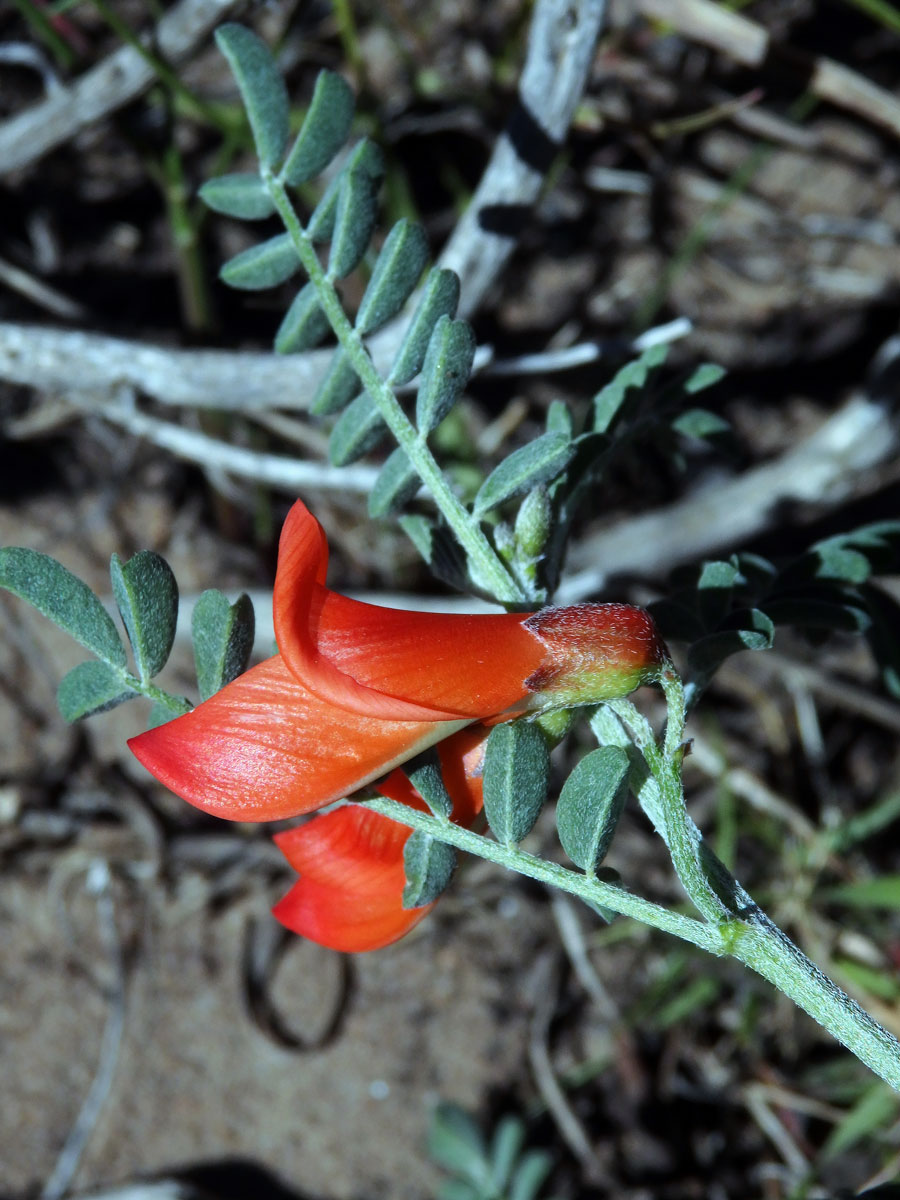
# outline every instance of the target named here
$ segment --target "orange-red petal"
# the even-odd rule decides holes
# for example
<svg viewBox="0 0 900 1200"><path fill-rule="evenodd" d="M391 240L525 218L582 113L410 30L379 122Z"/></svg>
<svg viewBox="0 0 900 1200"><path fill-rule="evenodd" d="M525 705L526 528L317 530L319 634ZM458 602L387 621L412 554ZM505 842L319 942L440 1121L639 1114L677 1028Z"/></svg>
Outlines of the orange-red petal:
<svg viewBox="0 0 900 1200"><path fill-rule="evenodd" d="M356 952L381 948L404 936L434 905L404 910L401 899L405 883L403 849L411 831L407 827L352 804L321 816L291 830L276 835L274 840L301 878L272 910L276 918L296 933L337 950ZM482 807L481 773L487 729L480 725L459 732L438 746L444 778L454 802L452 820L469 827ZM377 787L384 794L422 811L426 806L401 769L397 769Z"/></svg>
<svg viewBox="0 0 900 1200"><path fill-rule="evenodd" d="M301 877L272 911L284 926L311 940L340 951L357 952L382 948L403 936L429 912L432 905L403 910L401 899L404 886L403 848L411 830L384 817L353 805L317 817L297 828L274 836L276 842Z"/></svg>
<svg viewBox="0 0 900 1200"><path fill-rule="evenodd" d="M524 680L542 665L545 648L524 626L528 614L464 615L408 612L355 602L321 586L327 564L327 547L320 525L299 500L290 510L281 534L273 608L278 647L289 669L313 691L347 711L393 719L478 719L506 711L528 695Z"/></svg>
<svg viewBox="0 0 900 1200"><path fill-rule="evenodd" d="M394 721L339 711L304 686L277 656L253 668L191 712L130 740L129 745L137 757L161 782L190 803L212 814L234 820L274 820L310 812L350 793L459 729L466 722Z"/></svg>

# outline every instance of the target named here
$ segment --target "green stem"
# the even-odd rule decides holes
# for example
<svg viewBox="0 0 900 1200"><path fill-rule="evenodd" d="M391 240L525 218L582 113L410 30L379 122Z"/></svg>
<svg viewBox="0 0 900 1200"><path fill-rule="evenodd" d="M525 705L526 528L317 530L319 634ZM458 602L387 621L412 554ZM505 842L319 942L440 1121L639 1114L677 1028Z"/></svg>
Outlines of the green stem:
<svg viewBox="0 0 900 1200"><path fill-rule="evenodd" d="M578 897L590 904L596 904L678 937L714 954L726 953L727 940L715 929L695 919L669 910L615 886L537 857L513 846L505 846L485 836L384 797L374 797L363 802L362 806L432 836L440 841Z"/></svg>
<svg viewBox="0 0 900 1200"><path fill-rule="evenodd" d="M183 715L191 711L193 706L186 698L177 696L167 692L149 681L145 681L124 669L118 669L124 685L134 692L162 705L176 715Z"/></svg>
<svg viewBox="0 0 900 1200"><path fill-rule="evenodd" d="M486 587L500 603L510 605L522 603L528 599L506 569L475 520L454 494L423 437L408 419L391 388L379 374L361 338L346 315L334 284L321 265L314 246L306 234L281 180L263 168L262 176L310 281L316 289L321 305L341 345L345 349L355 371L399 445L403 449L475 567L479 583Z"/></svg>
<svg viewBox="0 0 900 1200"><path fill-rule="evenodd" d="M681 747L684 725L683 689L679 678L673 668L664 672L662 682L670 705L664 749L660 750L648 721L629 700L619 699L605 702L628 728L659 788L659 802L660 832L670 852L675 870L686 893L706 921L714 925L729 918L729 911L710 884L700 858L698 833L686 810L681 775L683 753Z"/></svg>
<svg viewBox="0 0 900 1200"><path fill-rule="evenodd" d="M453 846L541 882L675 936L713 954L731 956L744 963L784 993L893 1088L900 1092L900 1043L815 966L757 907L745 917L711 925L669 910L615 886L536 857L514 847L503 846L486 837L381 796L364 802L364 807Z"/></svg>

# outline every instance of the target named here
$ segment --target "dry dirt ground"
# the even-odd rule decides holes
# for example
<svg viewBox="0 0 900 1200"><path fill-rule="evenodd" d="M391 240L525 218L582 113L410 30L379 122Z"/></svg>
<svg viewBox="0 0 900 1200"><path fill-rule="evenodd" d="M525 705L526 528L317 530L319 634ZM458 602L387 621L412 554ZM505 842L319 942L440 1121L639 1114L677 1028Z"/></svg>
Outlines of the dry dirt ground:
<svg viewBox="0 0 900 1200"><path fill-rule="evenodd" d="M76 1193L184 1171L215 1195L330 1200L416 1200L436 1194L441 1176L424 1151L428 1123L438 1099L461 1103L488 1128L505 1112L527 1118L529 1144L549 1148L557 1165L545 1195L656 1200L829 1197L895 1176L900 1155L897 1110L890 1106L846 1152L829 1158L822 1147L869 1083L806 1019L738 969L552 902L542 889L469 863L435 913L401 944L352 960L278 933L267 912L290 878L262 827L232 827L185 809L131 762L124 743L145 718L138 703L70 729L55 711L55 685L80 652L17 601L0 594L0 1079L0 1196L39 1197L74 1129L83 1153L70 1185ZM845 402L896 325L900 275L899 134L864 112L804 96L809 74L772 61L755 68L622 4L602 45L571 142L509 268L474 322L499 353L626 336L641 323L688 315L695 328L676 353L684 364L713 358L733 373L711 404L734 422L742 449L734 462L694 452L681 476L664 464L624 463L578 536L676 498L709 469L725 473L782 454ZM840 977L896 1032L900 1027L900 930L891 914L835 914L810 899L820 871L897 873L900 859L887 834L848 864L810 863L811 830L892 794L898 781L898 708L879 688L865 650L844 641L828 652L784 643L809 674L737 663L697 715L697 738L745 773L732 787L692 766L690 799L701 826L730 831L740 872L820 962L862 964L883 981L860 991L861 971ZM69 319L31 287L0 285L0 321L66 326L162 344L265 348L287 295L230 295L215 282L217 264L241 246L228 222L208 220L191 252L180 251L159 179L173 145L191 192L211 170L219 136L153 90L0 182L0 257L80 306ZM108 555L150 547L169 558L184 594L271 586L274 536L290 498L197 470L43 391L0 382L0 540L53 554L106 596ZM508 109L529 15L520 3L423 6L398 1L356 10L364 111L391 153L392 206L416 205L437 246L454 222L454 203L474 185ZM807 56L831 55L895 96L898 37L846 5L792 1L744 6L746 16ZM335 546L334 586L431 590L400 533L372 530L357 496L311 496ZM552 379L476 382L466 410L467 438L528 435L553 397L583 402L607 377L600 365ZM850 482L847 501L784 510L752 545L766 554L793 553L816 536L897 512L898 470L893 458ZM345 56L329 7L277 2L248 15L270 40L284 39L291 80L306 89L317 65L339 65ZM665 901L678 899L662 853L637 815L627 815L610 862L635 887ZM70 78L119 44L98 9L84 3L61 28L76 50ZM0 122L40 100L40 75L27 61L1 65ZM208 37L183 75L198 92L228 87ZM0 16L0 44L43 45L36 28L11 8ZM181 638L167 677L174 690L190 688L189 650ZM618 594L644 601L661 585L653 576L621 582ZM532 834L534 847L555 854L552 815ZM137 0L112 6L135 27L148 24ZM556 1077L568 1100L554 1112Z"/></svg>

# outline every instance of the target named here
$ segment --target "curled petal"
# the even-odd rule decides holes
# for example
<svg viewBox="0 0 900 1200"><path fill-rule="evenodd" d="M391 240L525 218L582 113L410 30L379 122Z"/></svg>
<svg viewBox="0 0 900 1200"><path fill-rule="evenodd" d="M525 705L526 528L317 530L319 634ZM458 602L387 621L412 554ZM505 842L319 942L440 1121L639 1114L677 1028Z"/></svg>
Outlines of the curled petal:
<svg viewBox="0 0 900 1200"><path fill-rule="evenodd" d="M403 910L401 898L405 882L402 850L411 831L381 815L350 805L319 817L298 828L274 836L277 844L301 877L272 911L284 926L318 943L347 953L378 949L402 937L428 913L432 905Z"/></svg>
<svg viewBox="0 0 900 1200"><path fill-rule="evenodd" d="M166 786L202 810L233 820L274 820L310 812L350 793L457 730L468 722L390 721L339 711L303 686L277 656L248 671L190 713L130 740L129 745L139 760Z"/></svg>
<svg viewBox="0 0 900 1200"><path fill-rule="evenodd" d="M282 531L274 596L274 616L277 641L288 668L312 690L347 711L399 720L468 718L474 720L510 710L528 694L524 679L540 667L545 653L541 644L525 627L527 614L466 615L407 612L357 602L321 587L327 553L320 525L299 500L291 509Z"/></svg>

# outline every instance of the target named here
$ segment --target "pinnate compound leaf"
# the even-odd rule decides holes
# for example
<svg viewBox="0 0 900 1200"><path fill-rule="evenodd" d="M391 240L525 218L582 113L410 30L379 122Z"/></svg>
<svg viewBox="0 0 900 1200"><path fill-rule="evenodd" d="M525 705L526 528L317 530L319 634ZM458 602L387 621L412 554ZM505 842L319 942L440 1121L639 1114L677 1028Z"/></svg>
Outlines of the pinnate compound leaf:
<svg viewBox="0 0 900 1200"><path fill-rule="evenodd" d="M323 69L317 78L311 102L301 128L282 170L282 175L286 182L295 186L315 177L328 165L343 145L349 135L355 108L355 98L352 90L342 76Z"/></svg>
<svg viewBox="0 0 900 1200"><path fill-rule="evenodd" d="M90 660L77 665L63 677L57 692L57 702L63 718L71 723L93 714L102 713L138 695L124 683L120 672L104 661Z"/></svg>
<svg viewBox="0 0 900 1200"><path fill-rule="evenodd" d="M271 215L275 210L275 206L262 180L255 174L235 173L212 178L200 187L198 194L207 206L217 212L243 220L261 220Z"/></svg>
<svg viewBox="0 0 900 1200"><path fill-rule="evenodd" d="M343 171L338 195L333 234L328 266L328 278L332 280L344 278L358 265L368 247L377 218L376 190L378 185L366 169L352 167Z"/></svg>
<svg viewBox="0 0 900 1200"><path fill-rule="evenodd" d="M266 167L274 167L281 159L289 134L289 101L286 87L272 55L266 44L250 30L238 24L228 23L219 28L215 34L217 45L227 60L238 86L251 127L260 162Z"/></svg>
<svg viewBox="0 0 900 1200"><path fill-rule="evenodd" d="M402 897L403 909L417 908L431 903L439 897L450 882L456 866L456 852L452 847L435 839L424 831L414 830L406 842L404 848L404 863L406 882Z"/></svg>
<svg viewBox="0 0 900 1200"><path fill-rule="evenodd" d="M397 447L390 455L381 469L369 497L368 506L369 514L374 518L383 518L393 514L405 505L417 493L420 483L419 476L402 447Z"/></svg>
<svg viewBox="0 0 900 1200"><path fill-rule="evenodd" d="M422 376L416 402L416 423L420 433L426 435L436 428L449 412L460 395L469 379L476 347L475 336L468 322L453 320L447 316L440 316L429 341L422 370Z"/></svg>
<svg viewBox="0 0 900 1200"><path fill-rule="evenodd" d="M255 630L255 621L252 603L246 594L242 594L234 604L230 604L224 594L214 588L203 592L196 604L192 619L192 639L199 692L203 700L208 699L245 670L252 650Z"/></svg>
<svg viewBox="0 0 900 1200"><path fill-rule="evenodd" d="M344 409L358 392L360 387L360 381L346 351L342 347L337 349L310 402L310 411L315 415L322 416L331 415Z"/></svg>
<svg viewBox="0 0 900 1200"><path fill-rule="evenodd" d="M459 277L453 271L436 267L429 272L424 285L420 301L403 338L388 380L392 386L402 386L414 378L422 368L433 332L439 319L444 316L453 317L457 308L460 291Z"/></svg>
<svg viewBox="0 0 900 1200"><path fill-rule="evenodd" d="M350 154L341 171L333 177L307 223L306 232L310 239L317 242L329 240L333 234L337 212L337 202L345 172L356 170L368 175L372 182L373 190L377 189L386 172L383 155L379 147L368 139L363 139Z"/></svg>
<svg viewBox="0 0 900 1200"><path fill-rule="evenodd" d="M330 330L330 323L319 303L317 291L312 283L308 283L300 291L289 308L276 334L274 345L277 353L282 354L296 353L313 348L323 340Z"/></svg>
<svg viewBox="0 0 900 1200"><path fill-rule="evenodd" d="M497 725L491 730L486 746L483 781L484 810L491 829L500 844L509 846L519 843L533 828L546 798L549 779L549 754L545 738L536 725L519 721Z"/></svg>
<svg viewBox="0 0 900 1200"><path fill-rule="evenodd" d="M594 412L593 431L599 433L605 433L613 422L624 402L628 391L644 387L651 372L663 364L668 356L669 345L661 344L649 348L636 360L627 364L618 371L614 377L594 398Z"/></svg>
<svg viewBox="0 0 900 1200"><path fill-rule="evenodd" d="M495 468L484 482L475 498L473 509L475 516L479 517L516 495L529 491L541 483L548 483L563 471L572 459L576 449L564 433L546 433L511 454Z"/></svg>
<svg viewBox="0 0 900 1200"><path fill-rule="evenodd" d="M178 587L173 573L167 562L159 555L147 550L138 552L124 565L117 554L112 555L110 569L113 594L130 642L141 679L146 682L159 672L167 661L174 642L178 608Z"/></svg>
<svg viewBox="0 0 900 1200"><path fill-rule="evenodd" d="M128 664L125 649L114 623L99 600L86 584L51 557L26 548L0 548L0 587L7 589L26 601L100 659L112 666L124 669Z"/></svg>
<svg viewBox="0 0 900 1200"><path fill-rule="evenodd" d="M279 285L298 272L301 264L289 234L280 234L240 253L224 264L220 270L220 277L227 285L244 290L262 290Z"/></svg>
<svg viewBox="0 0 900 1200"><path fill-rule="evenodd" d="M565 852L576 865L589 874L595 874L607 853L628 795L629 760L624 750L617 746L605 746L591 752L579 761L563 786L557 805L556 816L559 838Z"/></svg>
<svg viewBox="0 0 900 1200"><path fill-rule="evenodd" d="M367 335L379 329L401 309L415 287L428 259L428 243L423 227L404 218L393 226L380 252L357 314L355 325L360 335Z"/></svg>
<svg viewBox="0 0 900 1200"><path fill-rule="evenodd" d="M333 427L329 440L329 457L334 466L344 466L357 460L378 444L387 433L387 427L377 408L368 393L363 392L344 410Z"/></svg>

